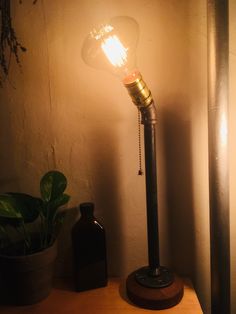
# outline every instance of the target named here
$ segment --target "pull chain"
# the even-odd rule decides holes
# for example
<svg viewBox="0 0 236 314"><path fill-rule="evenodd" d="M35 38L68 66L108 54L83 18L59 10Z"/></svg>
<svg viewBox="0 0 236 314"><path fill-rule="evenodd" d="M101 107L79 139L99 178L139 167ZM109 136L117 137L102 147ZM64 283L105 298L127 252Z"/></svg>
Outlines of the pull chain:
<svg viewBox="0 0 236 314"><path fill-rule="evenodd" d="M138 108L138 144L139 160L139 166L138 175L143 175L142 164L142 155L141 138L141 114Z"/></svg>

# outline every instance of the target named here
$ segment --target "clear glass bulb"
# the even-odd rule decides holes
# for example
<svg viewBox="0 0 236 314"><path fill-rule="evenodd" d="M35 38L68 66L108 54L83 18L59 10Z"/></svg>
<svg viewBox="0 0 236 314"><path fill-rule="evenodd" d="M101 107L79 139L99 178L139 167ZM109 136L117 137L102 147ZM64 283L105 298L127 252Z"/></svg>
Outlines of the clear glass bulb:
<svg viewBox="0 0 236 314"><path fill-rule="evenodd" d="M136 72L136 49L138 41L139 31L139 27L137 23L133 18L125 16L113 17L110 21L109 21L93 29L84 41L82 49L82 57L86 64L97 69L103 69L116 75L122 80Z"/></svg>

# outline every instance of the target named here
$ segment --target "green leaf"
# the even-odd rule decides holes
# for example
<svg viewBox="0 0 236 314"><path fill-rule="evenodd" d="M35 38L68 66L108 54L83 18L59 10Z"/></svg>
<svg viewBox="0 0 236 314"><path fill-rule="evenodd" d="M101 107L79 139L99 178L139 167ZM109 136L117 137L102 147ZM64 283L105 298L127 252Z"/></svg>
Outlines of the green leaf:
<svg viewBox="0 0 236 314"><path fill-rule="evenodd" d="M57 213L56 214L56 215L53 222L52 227L53 231L52 233L55 238L56 238L59 233L60 230L63 224L65 219L66 211L64 210L65 211L61 211Z"/></svg>
<svg viewBox="0 0 236 314"><path fill-rule="evenodd" d="M48 202L52 201L56 199L65 191L67 184L67 180L63 173L62 173L58 171L50 171L43 176L40 182L40 186L41 196L44 202Z"/></svg>
<svg viewBox="0 0 236 314"><path fill-rule="evenodd" d="M66 194L62 194L56 199L44 205L44 214L45 218L47 215L47 211L49 211L48 220L53 219L53 218L59 207L63 206L63 205L67 204L70 198L70 196Z"/></svg>
<svg viewBox="0 0 236 314"><path fill-rule="evenodd" d="M0 225L0 234L4 234L5 236L6 232L4 227Z"/></svg>
<svg viewBox="0 0 236 314"><path fill-rule="evenodd" d="M70 198L70 196L66 194L63 194L61 195L56 199L49 203L51 204L49 206L51 211L51 209L56 209L63 205L67 204Z"/></svg>
<svg viewBox="0 0 236 314"><path fill-rule="evenodd" d="M0 218L7 219L20 220L24 219L23 218L15 200L11 195L3 194L1 195L0 196Z"/></svg>
<svg viewBox="0 0 236 314"><path fill-rule="evenodd" d="M42 205L42 201L39 198L33 197L27 194L21 193L14 193L10 192L12 193L7 193L13 197L23 218L25 223L30 223L34 221L38 218L39 213L42 209L41 210Z"/></svg>
<svg viewBox="0 0 236 314"><path fill-rule="evenodd" d="M62 195L50 204L50 214L49 218L53 221L59 208L60 207L68 203L68 202L70 198L70 196L66 194L64 194Z"/></svg>
<svg viewBox="0 0 236 314"><path fill-rule="evenodd" d="M51 239L49 242L51 243L52 240L55 239L63 222L64 217L66 213L66 212L65 208L60 208L61 206L66 204L69 200L70 196L66 194L62 194L59 198L44 205L49 205L45 209L44 217L45 216L46 217L48 225L48 234L50 235Z"/></svg>

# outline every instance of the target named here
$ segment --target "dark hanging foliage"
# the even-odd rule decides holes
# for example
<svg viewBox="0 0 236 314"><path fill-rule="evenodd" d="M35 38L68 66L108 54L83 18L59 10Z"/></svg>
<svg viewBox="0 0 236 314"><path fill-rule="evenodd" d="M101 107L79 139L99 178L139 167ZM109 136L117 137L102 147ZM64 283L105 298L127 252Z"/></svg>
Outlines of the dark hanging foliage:
<svg viewBox="0 0 236 314"><path fill-rule="evenodd" d="M1 70L0 77L0 87L3 83L7 77L9 72L11 56L13 54L18 65L20 66L19 51L25 52L26 48L22 46L18 40L14 29L12 25L11 10L11 0L0 0L0 11L1 17L0 21L1 25L0 51L0 66ZM33 3L34 5L38 0L34 0ZM22 3L22 0L19 0L19 3Z"/></svg>

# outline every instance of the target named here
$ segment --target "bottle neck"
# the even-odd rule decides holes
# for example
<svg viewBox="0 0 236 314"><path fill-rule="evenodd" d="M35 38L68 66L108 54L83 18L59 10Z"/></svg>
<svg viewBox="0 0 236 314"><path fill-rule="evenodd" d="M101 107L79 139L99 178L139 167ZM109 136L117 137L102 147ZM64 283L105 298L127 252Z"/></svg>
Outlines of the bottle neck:
<svg viewBox="0 0 236 314"><path fill-rule="evenodd" d="M93 203L82 203L80 206L81 219L92 219L90 220L94 219L94 207Z"/></svg>
<svg viewBox="0 0 236 314"><path fill-rule="evenodd" d="M93 213L86 212L84 213L81 212L81 217L79 218L84 219L88 220L87 219L91 220L95 219L95 218L93 214Z"/></svg>

